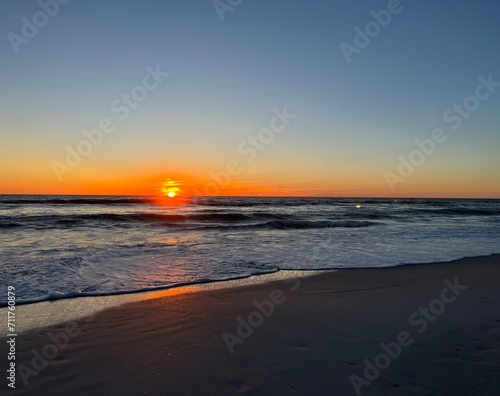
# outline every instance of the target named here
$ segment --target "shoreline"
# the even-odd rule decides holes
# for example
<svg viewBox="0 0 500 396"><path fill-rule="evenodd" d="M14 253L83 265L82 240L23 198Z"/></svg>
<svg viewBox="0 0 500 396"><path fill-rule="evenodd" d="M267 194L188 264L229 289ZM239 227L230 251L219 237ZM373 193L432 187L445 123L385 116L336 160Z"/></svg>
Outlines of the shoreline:
<svg viewBox="0 0 500 396"><path fill-rule="evenodd" d="M23 333L77 320L88 318L104 310L126 304L146 300L156 295L161 296L163 295L193 293L214 290L245 287L290 279L320 275L324 273L340 271L375 270L380 270L413 266L443 265L469 259L483 258L500 256L500 252L477 256L465 257L443 261L419 263L404 263L392 266L382 267L342 268L343 267L310 270L304 269L278 269L277 271L219 280L195 281L191 283L184 283L144 290L129 291L100 295L76 295L68 297L30 302L21 302L16 304L16 310L18 314L18 333ZM0 334L7 334L7 324L1 321ZM0 317L7 316L7 306L0 307Z"/></svg>
<svg viewBox="0 0 500 396"><path fill-rule="evenodd" d="M328 271L304 278L290 278L240 287L209 289L192 293L173 289L164 292L150 293L148 298L99 311L89 320L81 319L71 324L61 324L19 335L17 345L17 386L12 395L38 394L43 395L188 394L357 395L355 384L362 395L417 395L440 394L496 396L500 390L500 311L500 254L436 264L409 265L389 268ZM6 353L6 344L1 342L0 353ZM18 371L21 366L33 371Z"/></svg>
<svg viewBox="0 0 500 396"><path fill-rule="evenodd" d="M161 295L194 293L206 291L237 288L303 277L313 276L325 271L337 271L335 270L280 270L273 272L228 279L175 285L168 287L162 287L144 291L126 292L116 294L79 296L34 302L16 304L16 310L18 334L42 329L60 324L89 318L102 311L125 304L147 300ZM3 320L0 325L0 334L7 334L7 323ZM0 317L7 317L7 307L0 307Z"/></svg>

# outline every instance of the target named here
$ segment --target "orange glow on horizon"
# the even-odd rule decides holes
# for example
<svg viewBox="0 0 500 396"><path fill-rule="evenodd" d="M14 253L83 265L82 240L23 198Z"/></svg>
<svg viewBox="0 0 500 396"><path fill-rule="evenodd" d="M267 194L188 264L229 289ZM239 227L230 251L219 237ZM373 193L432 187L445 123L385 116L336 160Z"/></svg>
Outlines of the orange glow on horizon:
<svg viewBox="0 0 500 396"><path fill-rule="evenodd" d="M439 177L420 177L416 174L410 183L400 185L396 192L391 192L384 179L361 174L336 175L329 180L324 181L320 178L307 181L307 174L297 178L271 175L247 175L243 178L235 177L226 184L221 184L202 169L191 169L188 164L179 164L177 168L184 167L184 171L155 172L154 169L138 170L124 174L117 172L104 173L97 170L82 168L67 176L63 183L59 183L51 173L45 174L45 169L28 167L25 171L31 174L14 175L5 171L0 171L0 194L91 195L136 195L153 197L154 201L167 206L177 205L185 203L195 196L207 197L222 196L243 196L366 197L405 198L500 198L500 185L488 179L475 180L471 177L467 179L462 175L453 179L450 174L446 181Z"/></svg>

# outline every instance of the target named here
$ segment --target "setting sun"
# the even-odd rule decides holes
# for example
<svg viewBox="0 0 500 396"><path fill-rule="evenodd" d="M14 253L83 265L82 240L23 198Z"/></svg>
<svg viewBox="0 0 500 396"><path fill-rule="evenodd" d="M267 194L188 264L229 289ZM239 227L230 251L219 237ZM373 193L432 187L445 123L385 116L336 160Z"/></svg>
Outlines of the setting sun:
<svg viewBox="0 0 500 396"><path fill-rule="evenodd" d="M160 191L163 195L169 197L169 198L173 198L177 196L180 192L181 191L179 187L180 183L179 182L168 179L162 183Z"/></svg>
<svg viewBox="0 0 500 396"><path fill-rule="evenodd" d="M166 179L158 184L156 202L161 205L170 206L174 205L175 206L181 205L185 203L189 200L189 194L186 195L187 191L182 191L181 187L183 184L182 182L170 179Z"/></svg>

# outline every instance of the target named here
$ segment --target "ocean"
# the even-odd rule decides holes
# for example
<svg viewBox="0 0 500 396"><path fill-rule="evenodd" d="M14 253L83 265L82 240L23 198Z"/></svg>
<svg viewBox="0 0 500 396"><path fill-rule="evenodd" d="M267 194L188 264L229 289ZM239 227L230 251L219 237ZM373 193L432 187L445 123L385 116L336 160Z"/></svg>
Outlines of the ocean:
<svg viewBox="0 0 500 396"><path fill-rule="evenodd" d="M183 284L240 278L287 269L301 270L386 267L418 263L441 262L466 257L500 253L500 200L430 199L302 198L248 197L195 197L180 206L161 206L150 197L130 196L68 196L0 195L0 288L16 287L17 304L87 295L107 295L158 289ZM6 293L1 293L0 306L6 306Z"/></svg>

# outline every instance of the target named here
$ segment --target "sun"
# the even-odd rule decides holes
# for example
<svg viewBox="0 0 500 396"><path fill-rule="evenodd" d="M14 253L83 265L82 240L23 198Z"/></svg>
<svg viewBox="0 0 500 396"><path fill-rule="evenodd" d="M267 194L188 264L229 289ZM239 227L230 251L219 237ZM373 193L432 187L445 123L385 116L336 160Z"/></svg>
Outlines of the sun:
<svg viewBox="0 0 500 396"><path fill-rule="evenodd" d="M178 181L167 179L160 184L158 191L158 202L161 202L163 204L170 205L175 204L175 205L179 204L183 201L182 197L183 195L181 189L181 183Z"/></svg>
<svg viewBox="0 0 500 396"><path fill-rule="evenodd" d="M191 201L191 186L184 181L177 179L172 179L168 178L168 179L159 180L155 186L155 191L154 202L158 205L167 208L179 207L181 206L188 205Z"/></svg>

